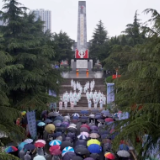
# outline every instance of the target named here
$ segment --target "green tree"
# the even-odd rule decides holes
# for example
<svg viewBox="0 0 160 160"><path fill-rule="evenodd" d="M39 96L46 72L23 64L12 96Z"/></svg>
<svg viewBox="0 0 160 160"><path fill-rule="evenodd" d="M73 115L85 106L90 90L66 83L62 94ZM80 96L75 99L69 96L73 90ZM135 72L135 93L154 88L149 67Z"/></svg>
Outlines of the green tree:
<svg viewBox="0 0 160 160"><path fill-rule="evenodd" d="M55 59L60 62L62 61L60 60L68 60L69 63L73 57L74 59L74 53L72 49L74 42L67 34L67 33L60 31L60 33L59 34L55 33L53 36L53 41L55 53Z"/></svg>
<svg viewBox="0 0 160 160"><path fill-rule="evenodd" d="M152 144L155 145L160 136L160 114L159 110L160 106L160 97L159 99L160 91L159 85L160 81L160 62L159 64L160 58L160 39L159 35L160 29L160 14L156 10L150 9L145 10L147 13L151 12L153 17L149 20L153 22L153 27L148 30L148 37L145 43L140 45L136 50L135 55L135 60L129 63L127 71L117 82L118 92L117 99L116 99L119 109L121 109L130 112L130 118L119 123L120 126L124 126L123 128L115 140L119 141L120 139L124 138L130 140L139 154L139 159L143 159L142 154L143 151L147 153L148 149ZM142 144L135 141L137 137L142 141L144 134L149 135L148 140L144 143L144 147L142 147Z"/></svg>
<svg viewBox="0 0 160 160"><path fill-rule="evenodd" d="M98 24L97 23L97 28L95 28L95 30L93 34L93 38L90 42L90 49L89 47L90 54L90 58L93 58L95 62L96 59L102 59L102 56L103 58L106 50L105 49L109 47L104 45L108 44L107 43L107 31L105 29L103 24L101 20L100 20Z"/></svg>
<svg viewBox="0 0 160 160"><path fill-rule="evenodd" d="M5 80L9 87L10 91L8 95L11 101L12 106L13 105L27 107L42 107L46 106L46 103L52 100L53 101L52 97L48 96L47 90L50 89L58 91L58 86L56 83L60 77L58 71L52 69L52 62L54 55L54 50L51 41L51 34L47 32L48 33L43 33L42 30L43 26L43 22L39 20L35 21L34 19L34 15L32 14L27 15L26 12L23 12L24 7L18 7L20 4L14 0L11 0L2 8L8 11L3 13L2 14L2 18L7 22L7 26L2 27L3 34L4 40L5 38L4 45L6 46L5 51L9 53L12 57L13 61L11 63L15 66L19 66L19 70L14 71L13 68L10 68L10 72L5 72Z"/></svg>

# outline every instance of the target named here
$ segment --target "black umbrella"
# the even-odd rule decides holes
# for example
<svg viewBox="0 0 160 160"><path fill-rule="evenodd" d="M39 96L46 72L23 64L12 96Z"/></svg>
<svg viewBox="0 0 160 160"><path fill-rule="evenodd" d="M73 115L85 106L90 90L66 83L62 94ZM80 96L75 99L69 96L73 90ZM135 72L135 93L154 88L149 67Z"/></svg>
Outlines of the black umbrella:
<svg viewBox="0 0 160 160"><path fill-rule="evenodd" d="M71 132L70 131L67 135L67 137L73 138L71 139L74 140L76 139L76 134Z"/></svg>
<svg viewBox="0 0 160 160"><path fill-rule="evenodd" d="M93 153L89 156L91 157L95 160L100 160L100 155L96 153Z"/></svg>
<svg viewBox="0 0 160 160"><path fill-rule="evenodd" d="M42 110L41 117L43 118L47 117L48 112L49 111L45 110L43 112Z"/></svg>
<svg viewBox="0 0 160 160"><path fill-rule="evenodd" d="M56 131L59 132L65 133L64 132L66 131L65 127L61 126L60 127L56 127Z"/></svg>
<svg viewBox="0 0 160 160"><path fill-rule="evenodd" d="M79 145L87 146L87 142L84 140L77 140L75 144L76 146Z"/></svg>
<svg viewBox="0 0 160 160"><path fill-rule="evenodd" d="M74 142L73 141L71 137L66 137L65 140L66 141Z"/></svg>
<svg viewBox="0 0 160 160"><path fill-rule="evenodd" d="M35 148L36 147L32 144L31 143L24 145L24 149L29 150L34 150Z"/></svg>
<svg viewBox="0 0 160 160"><path fill-rule="evenodd" d="M67 152L62 159L65 160L71 160L72 158L73 157L77 155L73 152Z"/></svg>
<svg viewBox="0 0 160 160"><path fill-rule="evenodd" d="M87 148L88 147L86 147L82 145L79 145L75 147L75 153L79 155L85 155L89 154L89 152Z"/></svg>
<svg viewBox="0 0 160 160"><path fill-rule="evenodd" d="M54 122L50 119L46 119L44 122L47 124L52 123Z"/></svg>
<svg viewBox="0 0 160 160"><path fill-rule="evenodd" d="M83 160L83 158L79 156L74 156L69 160Z"/></svg>
<svg viewBox="0 0 160 160"><path fill-rule="evenodd" d="M74 133L78 130L75 128L67 128L68 132L72 132Z"/></svg>
<svg viewBox="0 0 160 160"><path fill-rule="evenodd" d="M66 147L71 146L69 147L73 147L73 143L69 141L63 141L61 145L61 150L62 150Z"/></svg>
<svg viewBox="0 0 160 160"><path fill-rule="evenodd" d="M81 127L80 130L80 132L88 132L89 134L89 129L85 127Z"/></svg>

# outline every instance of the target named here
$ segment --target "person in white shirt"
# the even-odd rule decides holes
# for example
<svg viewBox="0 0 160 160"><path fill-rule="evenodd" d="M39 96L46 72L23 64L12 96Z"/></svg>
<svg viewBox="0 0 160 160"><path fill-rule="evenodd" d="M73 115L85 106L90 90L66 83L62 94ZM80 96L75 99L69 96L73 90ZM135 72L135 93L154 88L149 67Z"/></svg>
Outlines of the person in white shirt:
<svg viewBox="0 0 160 160"><path fill-rule="evenodd" d="M88 100L88 108L91 109L92 103L92 101L90 100Z"/></svg>
<svg viewBox="0 0 160 160"><path fill-rule="evenodd" d="M74 101L70 101L72 102L70 103L72 110L74 107Z"/></svg>
<svg viewBox="0 0 160 160"><path fill-rule="evenodd" d="M103 107L103 100L101 99L99 103L100 103L100 109L104 108Z"/></svg>
<svg viewBox="0 0 160 160"><path fill-rule="evenodd" d="M103 99L103 104L106 105L106 96L104 94Z"/></svg>
<svg viewBox="0 0 160 160"><path fill-rule="evenodd" d="M66 100L64 103L64 107L67 108L68 102Z"/></svg>
<svg viewBox="0 0 160 160"><path fill-rule="evenodd" d="M89 94L91 100L93 97L93 95L92 90Z"/></svg>
<svg viewBox="0 0 160 160"><path fill-rule="evenodd" d="M98 103L96 99L94 99L94 108L97 108L97 105Z"/></svg>
<svg viewBox="0 0 160 160"><path fill-rule="evenodd" d="M59 101L59 109L62 109L63 103L62 101Z"/></svg>

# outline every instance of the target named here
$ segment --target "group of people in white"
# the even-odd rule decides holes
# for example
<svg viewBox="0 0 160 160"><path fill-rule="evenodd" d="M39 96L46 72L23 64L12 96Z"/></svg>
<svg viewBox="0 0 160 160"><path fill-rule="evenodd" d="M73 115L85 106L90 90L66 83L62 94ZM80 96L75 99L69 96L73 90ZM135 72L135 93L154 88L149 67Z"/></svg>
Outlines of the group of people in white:
<svg viewBox="0 0 160 160"><path fill-rule="evenodd" d="M59 108L62 109L64 103L64 107L67 108L69 103L70 103L71 108L74 108L75 104L76 106L77 104L81 98L83 93L87 95L86 96L88 103L88 108L92 109L92 103L94 104L94 108L97 108L99 103L99 105L101 109L104 107L102 106L106 104L106 98L104 94L99 91L98 93L95 89L94 93L93 90L95 86L95 81L93 80L90 82L86 82L86 85L85 83L84 87L77 81L71 80L71 87L72 87L74 91L69 93L67 91L62 95L61 100L59 103Z"/></svg>

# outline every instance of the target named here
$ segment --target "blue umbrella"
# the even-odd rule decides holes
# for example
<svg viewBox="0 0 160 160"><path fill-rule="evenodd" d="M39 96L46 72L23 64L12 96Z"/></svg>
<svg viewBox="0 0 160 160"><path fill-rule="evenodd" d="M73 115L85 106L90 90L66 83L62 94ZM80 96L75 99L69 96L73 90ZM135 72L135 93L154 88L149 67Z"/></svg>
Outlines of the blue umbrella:
<svg viewBox="0 0 160 160"><path fill-rule="evenodd" d="M36 125L40 127L47 125L43 122L40 122Z"/></svg>
<svg viewBox="0 0 160 160"><path fill-rule="evenodd" d="M36 147L32 144L28 143L29 144L24 145L24 149L29 150L34 150L35 148Z"/></svg>
<svg viewBox="0 0 160 160"><path fill-rule="evenodd" d="M25 142L21 142L18 146L18 149L21 150L23 149L26 144L29 144Z"/></svg>
<svg viewBox="0 0 160 160"><path fill-rule="evenodd" d="M83 114L87 114L85 115L89 114L89 111L85 110L81 110L80 113Z"/></svg>
<svg viewBox="0 0 160 160"><path fill-rule="evenodd" d="M102 119L103 118L101 114L96 114L95 117L95 119Z"/></svg>
<svg viewBox="0 0 160 160"><path fill-rule="evenodd" d="M129 151L129 147L125 144L120 144L119 146L119 150L124 150Z"/></svg>
<svg viewBox="0 0 160 160"><path fill-rule="evenodd" d="M74 152L74 149L72 147L68 146L69 147L65 147L62 151L62 156L63 156L68 152Z"/></svg>
<svg viewBox="0 0 160 160"><path fill-rule="evenodd" d="M47 123L51 123L54 122L50 119L47 119L44 121L47 125Z"/></svg>
<svg viewBox="0 0 160 160"><path fill-rule="evenodd" d="M50 147L51 146L56 145L61 145L62 142L59 140L53 140L49 142Z"/></svg>
<svg viewBox="0 0 160 160"><path fill-rule="evenodd" d="M92 144L88 146L88 151L89 149L90 153L101 153L102 151L102 147L100 145L94 144Z"/></svg>

